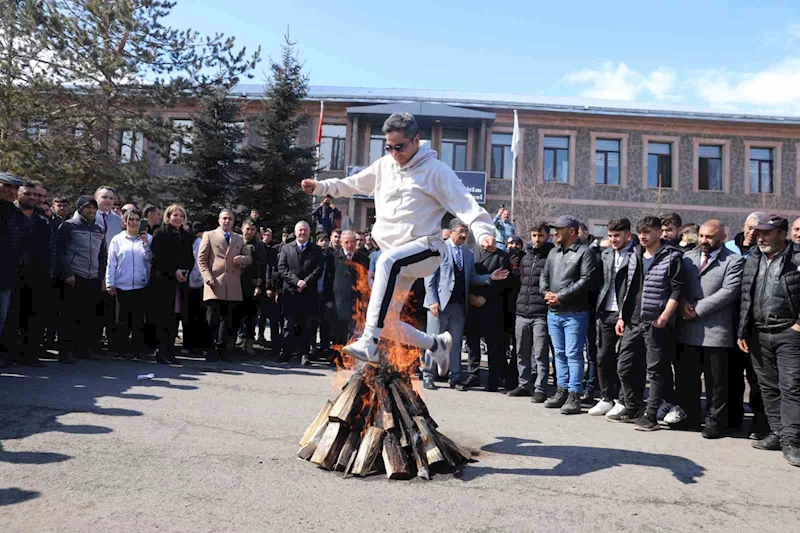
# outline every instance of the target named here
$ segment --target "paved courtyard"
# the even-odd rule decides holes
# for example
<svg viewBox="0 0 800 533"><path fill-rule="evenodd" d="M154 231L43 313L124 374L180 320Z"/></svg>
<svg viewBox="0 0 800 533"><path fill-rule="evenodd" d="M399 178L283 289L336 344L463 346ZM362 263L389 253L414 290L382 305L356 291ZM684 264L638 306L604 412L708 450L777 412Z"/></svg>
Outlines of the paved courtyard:
<svg viewBox="0 0 800 533"><path fill-rule="evenodd" d="M49 361L44 368L11 370L0 375L0 530L4 533L54 531L76 532L348 531L483 532L506 531L586 532L701 531L798 531L800 520L797 501L800 470L787 465L779 452L756 451L742 437L705 442L698 433L667 432L645 433L584 415L567 417L523 399L476 391L464 392L442 389L424 394L430 410L444 433L478 452L477 461L456 474L436 476L433 481L389 481L382 476L342 479L340 474L323 471L295 457L298 439L334 389L335 371L325 366L310 367L206 362L184 358L182 368L118 361L84 362L68 367ZM155 372L154 380L136 381L137 374Z"/></svg>

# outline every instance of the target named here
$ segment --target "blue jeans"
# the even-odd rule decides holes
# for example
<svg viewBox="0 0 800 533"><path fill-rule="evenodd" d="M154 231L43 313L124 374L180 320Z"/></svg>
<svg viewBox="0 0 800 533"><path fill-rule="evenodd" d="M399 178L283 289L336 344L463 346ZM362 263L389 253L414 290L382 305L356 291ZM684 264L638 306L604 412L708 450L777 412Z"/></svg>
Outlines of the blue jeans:
<svg viewBox="0 0 800 533"><path fill-rule="evenodd" d="M583 389L584 360L583 351L587 336L590 312L555 313L548 312L548 330L555 356L555 365L558 389L568 389L569 392L582 393Z"/></svg>

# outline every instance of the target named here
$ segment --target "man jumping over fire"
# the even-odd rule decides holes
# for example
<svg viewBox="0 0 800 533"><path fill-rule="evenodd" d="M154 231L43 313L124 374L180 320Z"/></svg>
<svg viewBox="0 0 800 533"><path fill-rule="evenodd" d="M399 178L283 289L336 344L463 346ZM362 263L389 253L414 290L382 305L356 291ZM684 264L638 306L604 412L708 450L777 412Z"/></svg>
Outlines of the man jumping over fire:
<svg viewBox="0 0 800 533"><path fill-rule="evenodd" d="M306 194L318 196L348 197L358 194L375 196L376 222L372 229L372 236L382 251L376 267L374 284L367 310L366 325L362 336L343 348L343 352L357 359L373 364L379 364L378 342L381 337L428 350L431 357L442 367L447 367L453 337L447 332L432 336L400 320L400 313L410 288L416 279L433 274L440 265L441 257L447 250L441 236L441 221L447 210L466 223L481 246L493 252L496 248L494 226L490 215L480 207L453 171L437 157L437 153L426 144L421 144L418 125L414 116L408 113L395 113L388 118L382 128L386 141L385 149L388 154L357 174L343 179L303 180L301 185ZM497 270L492 279L505 279L507 272Z"/></svg>

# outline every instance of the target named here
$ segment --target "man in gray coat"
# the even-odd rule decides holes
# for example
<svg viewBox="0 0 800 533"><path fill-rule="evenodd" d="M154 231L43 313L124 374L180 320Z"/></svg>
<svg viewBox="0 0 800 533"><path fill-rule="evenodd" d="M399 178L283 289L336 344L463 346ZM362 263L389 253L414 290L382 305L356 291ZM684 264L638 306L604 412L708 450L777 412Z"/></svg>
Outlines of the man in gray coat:
<svg viewBox="0 0 800 533"><path fill-rule="evenodd" d="M699 246L683 255L683 266L685 273L685 286L682 294L680 312L683 320L679 330L679 346L675 363L676 373L676 395L687 416L681 425L695 428L700 425L700 374L704 374L708 409L703 437L710 439L719 438L728 427L728 391L729 359L733 350L736 331L736 302L739 297L745 259L724 246L726 234L719 220L708 220L699 228Z"/></svg>
<svg viewBox="0 0 800 533"><path fill-rule="evenodd" d="M475 272L475 264L473 252L464 245L469 233L468 225L457 219L453 219L450 224L451 236L445 243L446 250L450 252L443 254L440 267L431 275L424 278L425 284L425 297L423 305L428 310L427 333L433 335L449 332L453 338L449 359L450 386L459 390L468 390L459 380L461 371L461 349L467 311L469 307L469 285L489 285L492 280L501 280L507 278L508 270L496 270L490 274L480 275ZM447 375L447 368L437 365L433 359L430 351L426 351L423 366L423 384L426 389L435 389L434 377L437 373Z"/></svg>

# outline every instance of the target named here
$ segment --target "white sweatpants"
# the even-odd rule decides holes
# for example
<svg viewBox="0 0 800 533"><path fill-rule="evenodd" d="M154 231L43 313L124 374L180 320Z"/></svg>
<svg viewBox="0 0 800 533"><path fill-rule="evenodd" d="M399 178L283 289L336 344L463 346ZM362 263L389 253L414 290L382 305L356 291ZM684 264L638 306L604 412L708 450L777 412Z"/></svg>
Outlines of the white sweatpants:
<svg viewBox="0 0 800 533"><path fill-rule="evenodd" d="M389 250L382 251L376 265L374 282L367 310L365 334L380 337L429 350L433 342L434 337L399 319L409 291L416 280L434 273L439 266L444 249L444 243L440 240L426 237Z"/></svg>

